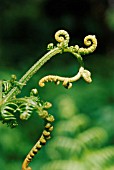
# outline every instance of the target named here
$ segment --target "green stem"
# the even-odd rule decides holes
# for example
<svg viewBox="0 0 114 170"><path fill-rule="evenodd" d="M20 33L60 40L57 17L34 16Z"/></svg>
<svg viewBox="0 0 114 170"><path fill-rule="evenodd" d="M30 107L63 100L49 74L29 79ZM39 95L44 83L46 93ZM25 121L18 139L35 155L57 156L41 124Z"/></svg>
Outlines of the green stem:
<svg viewBox="0 0 114 170"><path fill-rule="evenodd" d="M50 58L61 52L61 49L57 48L54 48L54 49L50 51L46 54L32 66L25 74L19 81L21 83L26 84L29 79L44 65Z"/></svg>
<svg viewBox="0 0 114 170"><path fill-rule="evenodd" d="M54 48L54 49L45 54L42 58L35 63L25 74L19 81L19 82L21 85L20 89L19 87L14 87L6 96L3 100L2 102L4 103L8 100L12 98L14 96L20 93L22 88L23 88L23 87L30 79L46 62L52 57L59 53L61 53L62 50L59 48Z"/></svg>
<svg viewBox="0 0 114 170"><path fill-rule="evenodd" d="M2 100L2 80L0 80L0 103Z"/></svg>
<svg viewBox="0 0 114 170"><path fill-rule="evenodd" d="M80 66L84 67L84 64L83 59L80 54L77 53L72 51L69 47L67 48L66 49L65 47L64 52L68 52L74 55L77 59L80 65Z"/></svg>

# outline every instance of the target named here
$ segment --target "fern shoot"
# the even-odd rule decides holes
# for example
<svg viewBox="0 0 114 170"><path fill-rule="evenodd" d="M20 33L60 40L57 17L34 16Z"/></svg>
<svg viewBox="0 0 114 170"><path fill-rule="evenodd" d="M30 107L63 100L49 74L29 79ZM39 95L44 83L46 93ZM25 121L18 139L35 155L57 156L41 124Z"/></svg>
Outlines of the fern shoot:
<svg viewBox="0 0 114 170"><path fill-rule="evenodd" d="M39 96L38 91L37 89L32 89L27 98L26 96L21 98L17 97L18 94L21 93L23 87L27 85L27 83L40 68L49 60L54 56L57 54L68 53L70 53L75 56L79 64L79 70L77 74L71 77L64 77L53 75L49 75L44 77L39 81L39 85L42 87L44 86L46 82L54 82L58 85L61 81L63 83L62 84L65 88L69 89L72 87L72 83L82 78L88 83L92 83L91 75L90 71L89 71L84 68L84 64L82 56L88 54L93 53L97 46L97 40L95 36L94 35L90 35L84 38L84 44L88 47L86 48L81 47L77 46L79 45L69 46L69 42L70 38L68 33L64 30L60 30L55 33L55 38L57 42L56 46L52 43L49 44L47 48L48 48L48 52L39 60L24 74L20 80L17 80L16 76L14 75L13 74L9 80L0 80L0 122L5 123L12 128L17 126L18 124L18 117L22 120L28 120L32 115L34 111L44 120L45 124L45 125L44 129L40 138L34 146L26 157L24 161L22 166L22 170L30 170L32 169L28 166L32 159L35 155L41 148L46 142L50 138L53 127L52 122L54 121L54 117L49 112L48 114L48 110L51 106L51 103L42 101Z"/></svg>

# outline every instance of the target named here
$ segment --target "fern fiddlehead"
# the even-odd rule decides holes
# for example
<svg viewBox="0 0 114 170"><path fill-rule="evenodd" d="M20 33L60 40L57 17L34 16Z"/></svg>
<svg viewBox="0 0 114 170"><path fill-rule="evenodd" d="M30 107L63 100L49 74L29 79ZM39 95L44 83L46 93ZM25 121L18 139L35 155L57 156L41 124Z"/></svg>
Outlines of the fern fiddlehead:
<svg viewBox="0 0 114 170"><path fill-rule="evenodd" d="M50 124L54 121L54 117L48 113L47 109L52 105L47 102L42 102L39 100L38 93L36 89L33 89L30 93L29 97L18 98L17 96L30 79L47 61L57 54L61 54L65 52L67 52L73 54L77 59L79 63L79 70L77 74L75 76L71 77L63 77L59 76L51 75L46 76L39 81L39 84L42 88L45 84L45 82L52 81L50 82L54 82L58 85L61 81L63 86L68 89L72 87L73 82L78 80L82 77L85 81L89 83L93 80L91 78L91 74L88 70L84 69L84 64L83 59L81 55L85 55L91 53L96 49L97 45L97 41L95 37L95 36L90 35L86 37L85 36L84 42L86 46L90 46L87 48L81 48L80 49L78 45L68 47L68 45L70 38L68 33L64 30L60 30L55 33L55 38L57 42L57 46L55 47L53 43L48 44L48 49L49 51L29 69L19 81L16 80L16 76L14 75L13 74L10 80L0 80L0 121L2 121L2 123L7 123L8 126L12 127L16 127L18 124L18 119L24 120L28 120L34 111L45 121L45 128L39 140L38 141L26 157L22 166L22 170L31 170L31 168L27 166L34 156L46 142L50 137L50 133L53 129L53 126Z"/></svg>
<svg viewBox="0 0 114 170"><path fill-rule="evenodd" d="M86 82L91 83L92 79L91 78L91 74L88 70L84 69L84 65L83 60L81 56L82 55L88 54L93 52L96 49L97 45L97 41L95 37L95 36L90 35L85 37L84 42L85 45L90 47L86 48L79 48L79 46L77 45L68 47L69 39L69 35L66 31L62 30L60 30L55 34L55 38L59 44L57 44L57 47L62 50L61 53L64 52L68 52L74 55L77 59L80 65L79 72L74 76L70 78L68 77L64 77L52 75L49 75L44 77L39 81L39 85L42 87L45 86L45 82L51 81L49 82L55 82L57 85L61 83L59 82L63 82L62 86L63 85L65 88L69 88L68 89L72 87L72 82L74 82L78 80L82 77ZM48 45L48 49L50 49L50 51L54 49L54 44L53 46L52 43Z"/></svg>
<svg viewBox="0 0 114 170"><path fill-rule="evenodd" d="M32 160L32 159L42 147L42 146L46 144L46 141L50 139L50 134L53 129L53 127L51 123L54 121L54 117L52 115L48 114L49 113L45 110L42 110L41 108L37 111L39 112L39 116L43 118L45 121L45 129L44 129L40 138L34 146L26 157L24 161L22 166L22 170L31 170L30 166L29 168L28 165ZM48 109L46 108L50 107L50 104L49 103L45 105L44 108Z"/></svg>

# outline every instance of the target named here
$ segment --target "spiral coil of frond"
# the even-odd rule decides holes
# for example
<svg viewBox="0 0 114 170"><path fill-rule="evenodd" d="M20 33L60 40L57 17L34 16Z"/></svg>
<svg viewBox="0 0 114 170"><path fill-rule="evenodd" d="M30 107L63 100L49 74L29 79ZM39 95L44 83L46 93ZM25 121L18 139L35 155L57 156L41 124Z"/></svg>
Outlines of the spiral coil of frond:
<svg viewBox="0 0 114 170"><path fill-rule="evenodd" d="M84 43L86 46L90 46L87 48L79 48L79 46L77 45L68 47L69 39L69 35L66 31L62 30L60 30L55 33L55 40L60 43L56 45L58 46L57 47L63 50L60 52L68 52L73 54L77 59L80 65L79 72L74 76L70 78L68 77L64 77L52 75L49 75L44 77L39 81L39 85L42 87L46 86L45 85L45 82L54 82L58 85L61 83L59 82L63 82L62 86L63 85L66 89L67 87L68 89L72 87L72 82L79 80L82 76L86 82L91 83L92 79L91 78L91 74L88 70L84 69L84 65L83 60L81 56L81 55L85 55L91 53L96 49L97 45L97 41L95 36L93 35L89 35L84 38ZM51 42L48 46L48 48L50 51L54 49L54 46Z"/></svg>
<svg viewBox="0 0 114 170"><path fill-rule="evenodd" d="M96 35L89 35L85 37L84 40L84 44L87 46L91 46L87 48L79 48L78 53L82 55L85 55L91 53L95 50L97 46L97 42L95 36Z"/></svg>
<svg viewBox="0 0 114 170"><path fill-rule="evenodd" d="M27 120L31 116L33 112L36 112L45 122L45 127L39 140L38 141L31 150L25 159L22 166L22 170L31 170L31 168L27 166L31 161L32 159L35 155L46 142L50 137L50 134L53 129L53 127L51 123L54 121L54 117L48 113L47 109L51 107L51 104L48 102L43 102L39 99L38 95L38 91L35 89L32 90L29 97L17 98L17 95L22 92L21 91L22 89L34 74L50 59L57 54L62 54L63 52L67 52L73 54L77 59L80 65L78 73L74 76L70 78L68 77L52 76L54 75L47 76L40 80L39 84L42 88L45 84L45 82L52 81L54 81L57 85L61 82L64 87L68 89L72 87L73 82L78 80L82 77L85 81L89 83L93 80L91 78L91 74L88 70L84 69L84 64L81 55L83 55L91 53L96 49L97 43L95 36L89 36L84 39L85 45L90 46L87 48L81 48L80 49L78 45L68 47L68 45L70 38L68 33L64 30L60 30L55 33L55 38L57 42L57 44L55 48L52 42L48 45L48 49L49 51L39 60L25 73L19 81L16 80L16 76L12 75L10 80L0 80L0 119L3 123L7 123L10 127L14 127L18 125L18 118L22 120ZM77 129L83 127L84 122L82 121L77 125ZM84 127L87 124L85 123Z"/></svg>
<svg viewBox="0 0 114 170"><path fill-rule="evenodd" d="M61 44L58 44L58 47L61 48L66 48L68 45L70 37L69 36L68 32L64 30L60 30L56 32L55 35L55 40Z"/></svg>
<svg viewBox="0 0 114 170"><path fill-rule="evenodd" d="M25 159L22 166L22 170L31 170L31 168L27 166L32 160L32 159L35 155L41 148L46 142L49 138L50 140L50 134L53 129L53 126L50 124L54 121L54 117L48 113L47 109L48 109L52 106L51 103L41 101L38 95L38 93L37 89L32 89L29 97L19 98L14 98L16 97L10 98L12 99L7 102L3 103L2 104L0 107L1 111L0 118L4 124L5 123L12 128L18 125L18 118L20 118L22 120L28 120L28 119L34 111L42 118L44 119L45 123L45 127L39 140L38 141L31 150ZM13 87L10 81L3 81L5 82L1 82L1 88L2 86L4 90L2 91L4 92L2 97L5 98L5 97ZM17 86L19 85L17 82Z"/></svg>
<svg viewBox="0 0 114 170"><path fill-rule="evenodd" d="M38 106L38 111L37 109L39 116L41 116L45 121L45 127L40 138L39 139L31 150L26 157L22 165L22 170L32 170L30 166L29 168L28 165L32 160L33 158L42 147L42 146L46 144L47 140L48 140L52 137L50 136L53 129L52 122L54 121L54 117L50 114L47 113L49 112L43 109L43 108L47 109L51 106L49 105L51 104L47 103L45 104L44 105L44 106L40 108Z"/></svg>

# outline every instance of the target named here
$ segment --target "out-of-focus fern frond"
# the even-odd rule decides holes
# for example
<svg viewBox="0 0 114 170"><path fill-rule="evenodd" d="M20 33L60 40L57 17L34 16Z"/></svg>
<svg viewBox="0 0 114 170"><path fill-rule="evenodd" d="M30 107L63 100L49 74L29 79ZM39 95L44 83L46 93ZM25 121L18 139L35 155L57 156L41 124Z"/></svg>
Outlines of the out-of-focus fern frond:
<svg viewBox="0 0 114 170"><path fill-rule="evenodd" d="M91 128L82 133L79 134L77 138L78 138L78 139L82 145L83 147L92 148L94 149L99 147L103 145L105 142L106 144L106 142L108 138L106 131L102 128L98 127L95 127Z"/></svg>
<svg viewBox="0 0 114 170"><path fill-rule="evenodd" d="M56 159L60 158L65 159L69 159L75 155L75 158L78 158L83 157L84 152L87 150L97 149L105 143L107 139L107 135L105 131L101 128L96 127L96 128L94 127L80 134L74 138L75 139L69 137L65 137L59 136L52 140L48 145L47 153L51 159ZM54 154L50 154L51 151ZM55 155L54 153L55 151Z"/></svg>
<svg viewBox="0 0 114 170"><path fill-rule="evenodd" d="M78 140L77 141L74 139L67 137L57 136L59 137L57 137L48 144L47 153L51 160L52 159L70 159L74 154L78 159L78 157L81 153L82 152L82 148Z"/></svg>
<svg viewBox="0 0 114 170"><path fill-rule="evenodd" d="M65 161L60 160L56 161L55 159L55 161L48 163L42 166L40 170L88 170L81 161L73 161L63 160Z"/></svg>
<svg viewBox="0 0 114 170"><path fill-rule="evenodd" d="M50 160L41 166L41 170L114 170L114 146L107 146L108 136L107 131L100 127L92 125L91 122L90 118L84 114L77 113L71 112L73 113L69 116L64 117L57 122L55 126L55 135L56 137L50 141L47 145L46 153L49 159ZM58 105L59 107L64 104L67 103L67 97L65 98L61 98ZM73 110L75 110L75 106L73 106Z"/></svg>
<svg viewBox="0 0 114 170"><path fill-rule="evenodd" d="M57 123L55 127L55 133L58 135L63 135L63 134L67 136L69 136L69 135L73 137L77 135L76 134L80 133L81 131L85 129L89 126L90 120L88 117L83 114L81 114L73 116L70 120L63 120Z"/></svg>
<svg viewBox="0 0 114 170"><path fill-rule="evenodd" d="M114 168L114 146L108 146L110 147L106 147L102 149L98 150L94 152L95 151L88 153L90 154L86 155L86 164L87 162L89 166L93 166L97 168L96 169L100 167L104 168L109 166L113 164L113 170Z"/></svg>
<svg viewBox="0 0 114 170"><path fill-rule="evenodd" d="M114 170L114 165L110 166L104 169L105 170Z"/></svg>

